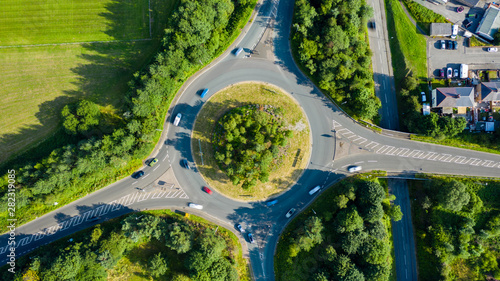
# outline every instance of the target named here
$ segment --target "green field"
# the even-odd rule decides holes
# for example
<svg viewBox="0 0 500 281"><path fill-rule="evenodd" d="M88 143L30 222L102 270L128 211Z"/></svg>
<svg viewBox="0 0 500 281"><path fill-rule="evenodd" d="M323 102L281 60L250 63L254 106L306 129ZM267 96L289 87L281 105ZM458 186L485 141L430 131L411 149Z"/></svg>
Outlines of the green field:
<svg viewBox="0 0 500 281"><path fill-rule="evenodd" d="M123 1L95 0L78 1L74 0L3 0L0 16L0 46L57 43L120 40L125 40L145 38L149 38L149 27L148 0L127 0Z"/></svg>
<svg viewBox="0 0 500 281"><path fill-rule="evenodd" d="M92 100L102 106L103 111L112 114L122 105L127 88L127 82L132 79L132 74L146 65L157 50L161 41L154 39L162 36L166 21L177 0L151 0L153 23L152 27L153 39L129 42L66 44L0 48L0 97L3 101L0 106L0 163L5 161L20 152L32 147L53 135L59 124L60 111L65 104L84 97ZM7 7L0 14L0 45L42 44L53 43L111 40L131 40L149 37L148 0L142 0L117 2L108 0L102 1L95 0L78 3L69 0L36 2L7 0L3 6ZM61 22L65 20L72 23L62 29ZM22 24L29 18L30 25Z"/></svg>

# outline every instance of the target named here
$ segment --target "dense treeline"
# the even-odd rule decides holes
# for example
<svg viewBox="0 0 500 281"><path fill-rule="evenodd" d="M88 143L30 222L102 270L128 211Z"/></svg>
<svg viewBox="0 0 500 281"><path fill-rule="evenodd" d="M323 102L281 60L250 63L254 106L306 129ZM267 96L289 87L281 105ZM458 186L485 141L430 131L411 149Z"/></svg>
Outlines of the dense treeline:
<svg viewBox="0 0 500 281"><path fill-rule="evenodd" d="M258 180L266 183L269 179L269 174L273 160L279 159L280 149L286 146L288 141L293 135L292 131L283 129L279 113L281 108L273 108L269 107L268 111L261 110L261 106L250 105L244 107L236 108L225 114L219 121L213 139L215 153L215 157L219 166L231 180L236 185L242 182L242 187L246 189L255 186Z"/></svg>
<svg viewBox="0 0 500 281"><path fill-rule="evenodd" d="M466 119L463 117L457 117L453 118L449 116L440 117L437 113L432 112L428 115L424 116L420 110L422 107L417 99L421 96L418 85L419 85L418 79L413 76L413 72L409 71L408 75L403 79L400 94L400 101L404 105L400 107L404 110L400 113L404 117L402 123L409 132L442 139L455 136L463 131L467 123Z"/></svg>
<svg viewBox="0 0 500 281"><path fill-rule="evenodd" d="M68 145L52 151L49 156L34 163L24 163L18 167L13 167L16 171L16 180L18 184L16 206L25 215L19 218L21 223L31 220L37 215L50 210L48 206L56 200L63 204L73 201L77 197L110 183L116 179L131 172L151 151L159 134L156 128L162 128L166 110L176 91L189 75L226 48L252 10L255 0L182 0L173 14L164 38L162 50L157 54L156 59L144 72L136 73L134 79L130 84L131 89L126 95L126 105L121 122L115 122L119 125L111 133L102 135L102 131L92 130L99 122L99 114L95 110L94 104L84 101L74 106L67 106L63 111L64 126L69 134L82 134L89 138L74 145ZM2 214L1 221L5 221L7 204L3 204L0 208ZM1 185L6 186L7 175L3 175ZM3 197L7 189L2 189Z"/></svg>
<svg viewBox="0 0 500 281"><path fill-rule="evenodd" d="M351 114L362 119L373 119L377 114L380 107L380 100L374 95L374 88L373 75L371 69L371 51L366 39L366 28L368 19L372 16L373 12L372 8L368 6L364 0L317 0L313 1L297 0L295 6L292 43L300 63L319 84L320 88L326 91L338 104L347 102L346 107Z"/></svg>
<svg viewBox="0 0 500 281"><path fill-rule="evenodd" d="M71 280L106 280L112 275L118 277L128 271L125 267L128 259L141 268L141 273L151 280L214 280L221 281L238 280L236 255L238 255L235 243L222 231L215 233L214 229L205 224L198 223L172 216L155 215L147 214L141 215L133 214L126 217L121 221L99 225L75 235L73 240L64 239L51 246L37 251L35 255L17 261L15 278L8 270L3 272L3 280L32 280L56 281Z"/></svg>
<svg viewBox="0 0 500 281"><path fill-rule="evenodd" d="M411 189L417 200L413 208L418 250L418 259L421 278L425 280L485 280L485 275L492 275L500 279L500 269L498 265L500 254L500 184L496 182L478 182L473 180L434 179L421 185L413 184Z"/></svg>
<svg viewBox="0 0 500 281"><path fill-rule="evenodd" d="M388 280L392 267L392 263L390 243L386 225L389 219L399 220L403 217L398 205L391 205L384 189L378 182L356 179L348 179L336 185L334 189L323 195L312 207L315 211L298 217L283 234L278 245L278 252L275 265L278 280L313 280L317 281L340 280Z"/></svg>

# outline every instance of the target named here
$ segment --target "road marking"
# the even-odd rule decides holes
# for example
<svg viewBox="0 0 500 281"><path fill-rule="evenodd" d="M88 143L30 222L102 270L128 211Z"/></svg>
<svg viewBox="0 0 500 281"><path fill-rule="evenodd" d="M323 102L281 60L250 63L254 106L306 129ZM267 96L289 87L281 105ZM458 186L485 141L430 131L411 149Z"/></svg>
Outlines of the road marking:
<svg viewBox="0 0 500 281"><path fill-rule="evenodd" d="M165 161L168 156L168 153L163 159L162 161Z"/></svg>
<svg viewBox="0 0 500 281"><path fill-rule="evenodd" d="M493 161L489 160L485 160L485 164L484 162L482 166L488 167L491 168L492 168L497 165L497 163ZM490 164L493 163L493 165Z"/></svg>
<svg viewBox="0 0 500 281"><path fill-rule="evenodd" d="M357 136L359 137L353 140L353 142L355 142L361 139L363 139L363 141L358 143L359 144L361 144L367 141L367 139L362 137Z"/></svg>
<svg viewBox="0 0 500 281"><path fill-rule="evenodd" d="M466 158L468 157L460 156L455 157L457 158L454 162L459 164L463 164L462 165L467 163L467 162L471 160ZM467 159L467 161L463 161L465 160Z"/></svg>
<svg viewBox="0 0 500 281"><path fill-rule="evenodd" d="M145 176L144 175L143 179L149 176L149 174Z"/></svg>
<svg viewBox="0 0 500 281"><path fill-rule="evenodd" d="M408 152L411 150L407 148L401 148L401 150L398 154L398 156L403 157L408 157Z"/></svg>
<svg viewBox="0 0 500 281"><path fill-rule="evenodd" d="M432 155L432 156L428 158L428 160L435 161L436 161L438 157L440 154L438 153L434 153L434 155ZM435 157L431 157L434 156L435 155Z"/></svg>
<svg viewBox="0 0 500 281"><path fill-rule="evenodd" d="M352 164L348 164L343 166L340 168L344 168L350 166Z"/></svg>
<svg viewBox="0 0 500 281"><path fill-rule="evenodd" d="M369 160L366 162L374 163L378 161L375 160Z"/></svg>
<svg viewBox="0 0 500 281"><path fill-rule="evenodd" d="M385 97L385 102L388 103L387 96L386 94Z"/></svg>
<svg viewBox="0 0 500 281"><path fill-rule="evenodd" d="M131 184L133 185L139 181L136 181Z"/></svg>
<svg viewBox="0 0 500 281"><path fill-rule="evenodd" d="M374 146L371 148L373 149L379 145L379 143L372 141L365 147L369 148L369 145L370 147L373 143Z"/></svg>
<svg viewBox="0 0 500 281"><path fill-rule="evenodd" d="M154 171L160 167L160 163L156 168L153 169L153 171Z"/></svg>
<svg viewBox="0 0 500 281"><path fill-rule="evenodd" d="M439 160L439 161L444 162L451 162L451 160L452 155L448 154L443 154L443 155ZM448 160L449 158L450 160Z"/></svg>
<svg viewBox="0 0 500 281"><path fill-rule="evenodd" d="M359 161L361 162L355 162L355 164L360 164L365 162L363 161Z"/></svg>

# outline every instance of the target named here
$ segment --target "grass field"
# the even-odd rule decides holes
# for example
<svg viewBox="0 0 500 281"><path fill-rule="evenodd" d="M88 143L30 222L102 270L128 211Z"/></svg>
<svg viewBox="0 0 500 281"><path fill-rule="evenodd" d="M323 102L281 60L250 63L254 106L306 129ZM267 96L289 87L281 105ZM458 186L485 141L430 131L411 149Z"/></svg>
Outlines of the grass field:
<svg viewBox="0 0 500 281"><path fill-rule="evenodd" d="M53 134L59 123L60 111L65 104L86 97L101 105L103 111L113 114L123 103L128 81L132 80L132 74L146 65L158 49L161 41L156 39L163 34L164 25L177 0L151 0L153 22L153 40L126 42L71 44L60 44L44 46L16 47L0 48L0 97L3 101L0 105L0 162L4 162L11 157L36 145ZM72 1L49 1L42 5L41 2L15 1L8 0L6 4L7 9L0 14L0 45L13 44L41 44L57 42L94 41L107 40L149 38L149 18L147 10L148 4L147 0L116 2L107 0L76 3ZM28 11L33 21L34 35L24 36L25 28L19 23L27 18ZM71 28L54 32L59 24L58 17L63 17L66 13L73 23ZM50 18L41 16L47 13L48 7L52 7L53 13ZM17 25L18 36L12 35ZM15 9L22 10L15 16Z"/></svg>
<svg viewBox="0 0 500 281"><path fill-rule="evenodd" d="M269 85L257 83L242 83L224 89L211 98L203 107L196 120L192 136L192 150L197 167L209 185L219 192L236 199L243 200L261 200L285 190L293 185L307 165L310 155L311 148L309 124L305 115L298 104L278 89ZM265 183L258 182L256 186L246 190L232 184L228 177L220 170L215 160L212 141L213 132L216 123L228 110L249 104L271 105L283 109L283 121L293 133L285 154L280 161L281 165L277 166L270 171L269 181ZM200 143L203 159L203 166L200 155Z"/></svg>
<svg viewBox="0 0 500 281"><path fill-rule="evenodd" d="M78 1L74 0L3 0L0 16L0 46L57 43L118 40L129 39L149 38L149 23L148 0L127 0L123 1L95 0Z"/></svg>

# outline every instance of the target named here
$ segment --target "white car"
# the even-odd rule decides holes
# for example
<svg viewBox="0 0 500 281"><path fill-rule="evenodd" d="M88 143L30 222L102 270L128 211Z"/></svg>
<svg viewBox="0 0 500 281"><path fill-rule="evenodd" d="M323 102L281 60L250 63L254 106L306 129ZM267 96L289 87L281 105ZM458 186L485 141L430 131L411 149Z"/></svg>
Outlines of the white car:
<svg viewBox="0 0 500 281"><path fill-rule="evenodd" d="M199 209L199 210L203 209L203 206L198 204L193 203L189 203L188 206L195 209Z"/></svg>
<svg viewBox="0 0 500 281"><path fill-rule="evenodd" d="M452 78L452 68L447 68L447 78Z"/></svg>
<svg viewBox="0 0 500 281"><path fill-rule="evenodd" d="M178 126L182 117L182 114L180 113L178 113L175 118L173 124L173 125Z"/></svg>
<svg viewBox="0 0 500 281"><path fill-rule="evenodd" d="M360 166L352 166L348 168L349 173L350 172L354 172L361 171L362 169L362 167Z"/></svg>
<svg viewBox="0 0 500 281"><path fill-rule="evenodd" d="M459 72L458 69L454 69L453 72L453 77L458 77L459 76Z"/></svg>
<svg viewBox="0 0 500 281"><path fill-rule="evenodd" d="M296 210L295 208L291 208L286 214L286 216L285 214L286 218L290 218L295 212Z"/></svg>
<svg viewBox="0 0 500 281"><path fill-rule="evenodd" d="M489 52L497 52L498 50L498 48L494 47L490 47L486 50Z"/></svg>

